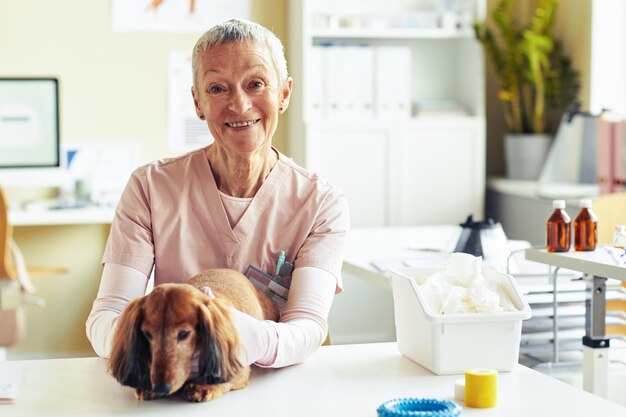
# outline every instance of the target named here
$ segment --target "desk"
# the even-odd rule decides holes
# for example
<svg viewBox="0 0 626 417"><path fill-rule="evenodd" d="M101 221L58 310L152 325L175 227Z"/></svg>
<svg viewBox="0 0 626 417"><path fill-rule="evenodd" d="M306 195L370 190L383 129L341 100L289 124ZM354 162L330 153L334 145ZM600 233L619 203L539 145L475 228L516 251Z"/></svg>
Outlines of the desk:
<svg viewBox="0 0 626 417"><path fill-rule="evenodd" d="M436 225L434 226L397 227L353 229L350 233L347 240L343 266L344 271L357 275L369 281L380 285L391 290L389 279L384 274L373 266L373 262L387 263L388 267L405 267L412 262L417 262L430 254L432 250L439 251L452 250L461 232L461 227L454 225ZM427 249L424 253L416 249Z"/></svg>
<svg viewBox="0 0 626 417"><path fill-rule="evenodd" d="M390 289L389 279L384 272L374 266L378 265L390 269L401 267L416 267L431 266L445 263L448 254L453 251L462 231L461 227L457 225L430 225L426 226L371 228L354 229L350 233L347 240L343 266L344 272L352 273L364 279L381 286ZM508 240L512 250L518 247L527 247L528 242Z"/></svg>
<svg viewBox="0 0 626 417"><path fill-rule="evenodd" d="M114 208L106 207L93 207L67 209L43 210L18 210L10 209L8 214L9 223L13 226L39 226L62 225L108 224L111 224L114 216Z"/></svg>
<svg viewBox="0 0 626 417"><path fill-rule="evenodd" d="M17 402L10 405L0 405L0 414L14 417L71 416L105 416L128 414L139 416L251 416L292 417L375 416L377 407L386 400L402 397L427 397L452 400L455 380L460 376L436 376L398 353L395 342L357 345L323 346L303 364L276 370L255 368L249 387L208 403L187 403L177 398L144 402L135 400L130 388L121 386L105 371L106 361L98 358L64 359L15 362L22 364L24 369ZM498 406L492 409L464 409L464 416L500 416L515 417L565 415L569 417L610 416L625 415L626 408L585 392L518 364L512 372L500 374ZM3 366L11 363L0 363L0 373Z"/></svg>
<svg viewBox="0 0 626 417"><path fill-rule="evenodd" d="M347 239L342 272L345 291L335 298L329 317L329 324L332 342L336 344L346 344L396 341L393 301L390 280L384 273L374 267L373 262L389 268L406 267L408 262L417 262L421 259L429 258L431 263L434 258L445 259L441 255L431 251L421 252L415 249L420 248L441 250L455 244L461 231L461 227L454 225L435 225L429 226L374 228L360 228L351 230Z"/></svg>
<svg viewBox="0 0 626 417"><path fill-rule="evenodd" d="M626 267L617 264L611 255L599 246L595 251L583 252L559 252L551 253L543 249L530 248L525 251L526 259L551 265L557 267L553 274L554 294L557 294L557 276L559 267L581 272L592 276L587 285L588 296L586 302L585 336L583 340L583 386L585 390L606 397L608 389L607 385L608 369L608 356L606 351L609 347L609 340L605 335L605 324L606 308L605 303L606 279L611 278L626 281Z"/></svg>
<svg viewBox="0 0 626 417"><path fill-rule="evenodd" d="M463 228L457 225L421 225L423 226L371 228L360 228L351 230L347 239L342 274L346 291L334 299L329 318L332 339L334 343L344 344L391 341L396 341L393 304L390 281L383 270L404 267L418 267L444 265L448 255L454 248ZM509 241L512 248L521 244Z"/></svg>
<svg viewBox="0 0 626 417"><path fill-rule="evenodd" d="M22 210L18 207L9 207L9 223L13 226L13 236L20 248L29 267L48 266L66 268L69 272L62 274L48 274L33 278L39 296L45 299L47 304L42 308L27 308L27 335L16 345L7 350L9 358L55 357L68 357L93 355L93 350L85 335L85 319L89 313L97 292L102 270L101 261L114 213L114 208L92 207L49 210L43 208ZM69 296L73 299L71 303L67 302ZM55 323L49 322L52 316Z"/></svg>

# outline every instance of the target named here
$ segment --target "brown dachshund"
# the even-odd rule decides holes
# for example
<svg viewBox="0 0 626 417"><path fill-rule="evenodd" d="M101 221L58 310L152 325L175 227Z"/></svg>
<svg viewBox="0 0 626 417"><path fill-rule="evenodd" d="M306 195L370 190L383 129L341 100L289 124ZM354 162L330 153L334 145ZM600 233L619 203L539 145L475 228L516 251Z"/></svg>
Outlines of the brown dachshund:
<svg viewBox="0 0 626 417"><path fill-rule="evenodd" d="M228 307L231 306L261 320L278 320L278 312L271 300L241 273L226 269L211 269L192 277L186 284L164 284L156 286L150 294L132 301L122 313L114 338L109 364L109 371L121 384L135 388L136 398L147 400L164 397L179 392L186 400L199 402L215 399L232 390L244 388L248 385L250 368L241 364L238 360L241 347L238 333L232 322ZM198 358L198 373L192 375L192 359L196 354ZM209 297L198 289L206 286L210 287L215 297Z"/></svg>

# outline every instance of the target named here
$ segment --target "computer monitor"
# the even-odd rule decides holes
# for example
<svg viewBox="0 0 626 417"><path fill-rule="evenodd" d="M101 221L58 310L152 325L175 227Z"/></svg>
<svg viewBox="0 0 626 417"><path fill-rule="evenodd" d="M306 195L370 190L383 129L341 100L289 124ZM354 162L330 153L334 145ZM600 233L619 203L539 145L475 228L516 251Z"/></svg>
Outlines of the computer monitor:
<svg viewBox="0 0 626 417"><path fill-rule="evenodd" d="M61 164L60 151L58 79L54 78L15 77L17 78L0 78L0 185L40 184L45 185L55 181L56 173L60 171Z"/></svg>

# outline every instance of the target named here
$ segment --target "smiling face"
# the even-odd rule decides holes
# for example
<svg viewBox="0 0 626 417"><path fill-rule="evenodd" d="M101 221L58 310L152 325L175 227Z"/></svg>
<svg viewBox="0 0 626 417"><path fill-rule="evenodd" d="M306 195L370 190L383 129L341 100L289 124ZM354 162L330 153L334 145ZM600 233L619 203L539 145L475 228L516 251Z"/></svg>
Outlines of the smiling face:
<svg viewBox="0 0 626 417"><path fill-rule="evenodd" d="M231 42L209 49L200 57L197 72L197 84L192 90L196 112L199 117L206 120L209 129L215 140L215 144L234 156L247 156L270 148L272 136L276 130L279 114L287 108L291 91L292 81L289 77L285 82L280 82L268 50L254 42Z"/></svg>

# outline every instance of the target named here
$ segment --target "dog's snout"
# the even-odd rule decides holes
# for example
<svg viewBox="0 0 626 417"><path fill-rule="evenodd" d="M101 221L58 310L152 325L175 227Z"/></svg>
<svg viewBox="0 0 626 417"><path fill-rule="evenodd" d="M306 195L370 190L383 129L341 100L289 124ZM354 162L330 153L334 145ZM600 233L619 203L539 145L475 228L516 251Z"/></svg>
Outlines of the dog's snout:
<svg viewBox="0 0 626 417"><path fill-rule="evenodd" d="M153 389L156 393L166 395L170 393L172 387L172 383L164 383L162 384L153 384L152 390Z"/></svg>

